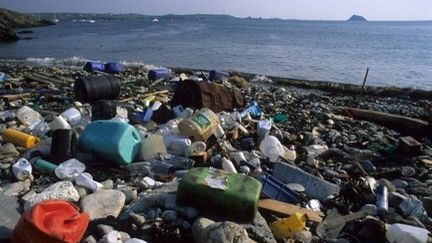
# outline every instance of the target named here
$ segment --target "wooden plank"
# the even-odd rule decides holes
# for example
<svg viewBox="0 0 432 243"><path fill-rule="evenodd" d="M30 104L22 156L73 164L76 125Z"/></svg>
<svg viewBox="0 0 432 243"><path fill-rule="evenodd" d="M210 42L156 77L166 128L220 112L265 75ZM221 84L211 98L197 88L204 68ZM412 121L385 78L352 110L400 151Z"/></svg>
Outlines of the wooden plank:
<svg viewBox="0 0 432 243"><path fill-rule="evenodd" d="M323 218L325 215L321 212L317 212L291 204L278 201L271 199L262 199L264 200L260 200L258 204L259 208L267 210L272 212L281 214L285 216L289 216L297 212L300 213L305 213L307 216L309 220L319 223L322 222Z"/></svg>

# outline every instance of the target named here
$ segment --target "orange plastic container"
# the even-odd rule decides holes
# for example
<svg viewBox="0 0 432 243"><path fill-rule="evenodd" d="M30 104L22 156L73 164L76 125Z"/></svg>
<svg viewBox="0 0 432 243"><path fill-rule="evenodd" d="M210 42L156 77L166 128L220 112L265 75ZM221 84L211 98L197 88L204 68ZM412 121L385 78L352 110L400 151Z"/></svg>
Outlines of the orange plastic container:
<svg viewBox="0 0 432 243"><path fill-rule="evenodd" d="M73 204L66 201L58 200L50 200L38 204L23 214L14 229L11 236L12 243L41 243L39 242L49 243L80 242L87 229L89 222L89 215L86 213L80 213L78 207Z"/></svg>
<svg viewBox="0 0 432 243"><path fill-rule="evenodd" d="M5 142L9 142L15 145L27 148L32 148L40 142L40 140L38 137L30 135L14 129L7 129L3 132L2 137Z"/></svg>

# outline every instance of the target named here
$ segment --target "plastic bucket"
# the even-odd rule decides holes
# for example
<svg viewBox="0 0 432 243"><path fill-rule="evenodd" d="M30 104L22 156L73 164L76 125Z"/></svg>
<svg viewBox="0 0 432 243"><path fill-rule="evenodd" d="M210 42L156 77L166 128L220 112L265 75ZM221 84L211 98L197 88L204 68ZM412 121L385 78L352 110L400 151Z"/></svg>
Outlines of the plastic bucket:
<svg viewBox="0 0 432 243"><path fill-rule="evenodd" d="M169 69L165 68L154 68L156 69L151 69L148 73L148 79L151 81L155 81L160 79L164 79L164 80L168 81L171 75L171 71Z"/></svg>
<svg viewBox="0 0 432 243"><path fill-rule="evenodd" d="M178 127L180 134L189 138L192 137L196 141L206 141L213 133L214 128L219 124L219 120L217 116L214 112L207 108L203 108L198 112L191 118L182 120L178 125Z"/></svg>
<svg viewBox="0 0 432 243"><path fill-rule="evenodd" d="M114 77L110 76L82 76L76 80L74 86L75 95L77 99L82 102L90 102L102 99L114 99L118 97L120 93L120 84L119 80Z"/></svg>

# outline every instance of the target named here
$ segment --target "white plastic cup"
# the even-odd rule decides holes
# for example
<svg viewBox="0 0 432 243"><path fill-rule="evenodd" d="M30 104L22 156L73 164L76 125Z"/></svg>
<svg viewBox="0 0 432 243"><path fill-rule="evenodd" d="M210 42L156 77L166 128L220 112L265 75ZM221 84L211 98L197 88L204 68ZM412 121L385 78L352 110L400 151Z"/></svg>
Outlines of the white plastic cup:
<svg viewBox="0 0 432 243"><path fill-rule="evenodd" d="M257 127L257 133L261 139L262 139L269 135L272 125L272 123L270 121L266 120L262 120L258 122Z"/></svg>
<svg viewBox="0 0 432 243"><path fill-rule="evenodd" d="M31 181L33 179L32 172L32 168L31 164L28 160L24 158L21 158L17 160L15 164L12 165L12 169L13 173L17 179L21 181L27 179L28 177Z"/></svg>

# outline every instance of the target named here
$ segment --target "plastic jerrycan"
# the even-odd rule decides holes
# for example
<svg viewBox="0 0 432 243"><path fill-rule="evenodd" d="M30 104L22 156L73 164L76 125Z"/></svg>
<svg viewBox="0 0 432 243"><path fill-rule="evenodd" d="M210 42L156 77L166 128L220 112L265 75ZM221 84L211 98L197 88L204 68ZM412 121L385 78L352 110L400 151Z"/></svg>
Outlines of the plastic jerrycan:
<svg viewBox="0 0 432 243"><path fill-rule="evenodd" d="M134 127L127 123L109 120L99 120L101 121L96 121L89 124L82 133L79 138L79 147L82 152L89 152L106 160L121 165L126 165L132 162L140 149L141 140L139 132Z"/></svg>
<svg viewBox="0 0 432 243"><path fill-rule="evenodd" d="M306 224L307 217L306 214L296 213L287 218L284 218L276 221L271 224L270 227L275 237L280 240L286 238L291 237L294 233L299 231L305 228Z"/></svg>
<svg viewBox="0 0 432 243"><path fill-rule="evenodd" d="M203 108L190 118L182 120L178 125L178 127L180 134L189 138L193 137L194 141L206 141L213 133L214 128L219 124L219 120L216 114L211 110L207 108Z"/></svg>
<svg viewBox="0 0 432 243"><path fill-rule="evenodd" d="M6 129L3 133L2 135L5 142L9 142L15 145L17 145L26 148L32 148L40 142L40 140L38 137L30 135L14 129Z"/></svg>

